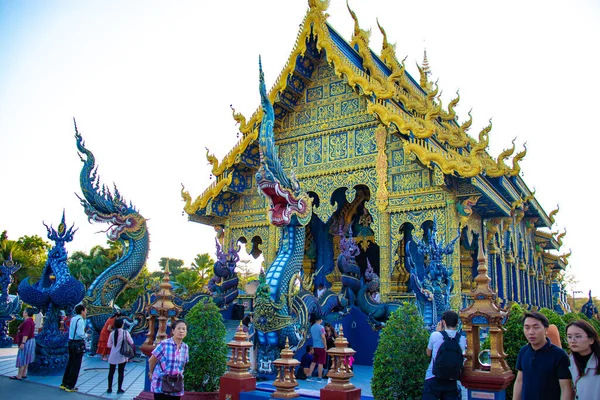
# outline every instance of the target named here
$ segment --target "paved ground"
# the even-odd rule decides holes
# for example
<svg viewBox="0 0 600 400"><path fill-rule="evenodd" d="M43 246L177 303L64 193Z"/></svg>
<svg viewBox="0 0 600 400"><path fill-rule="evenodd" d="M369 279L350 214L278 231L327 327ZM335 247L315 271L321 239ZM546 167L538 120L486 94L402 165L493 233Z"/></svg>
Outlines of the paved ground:
<svg viewBox="0 0 600 400"><path fill-rule="evenodd" d="M0 379L0 392L3 399L20 400L37 400L42 399L73 400L98 399L99 397L85 394L75 393L68 393L61 390L60 389L37 383L29 382L25 383L9 379L8 377L2 376Z"/></svg>
<svg viewBox="0 0 600 400"><path fill-rule="evenodd" d="M135 358L134 362L127 363L123 386L125 393L121 395L116 395L116 389L117 373L115 373L113 388L113 394L106 394L107 385L108 363L97 357L84 356L79 378L77 384L80 394L89 395L81 398L93 398L90 396L126 400L132 399L142 391L144 387L145 359ZM5 377L16 375L17 371L15 364L17 347L7 349L0 349L0 372L1 378L0 387L4 393L5 385L11 385L9 390L15 387L26 389L18 394L23 395L41 390L48 399L60 398L59 396L66 395L72 398L73 393L64 392L58 388L62 380L62 376L29 376L27 380L19 381L11 380ZM56 392L49 397L50 392L48 386L56 388ZM30 397L15 397L11 399L27 399Z"/></svg>
<svg viewBox="0 0 600 400"><path fill-rule="evenodd" d="M123 387L125 393L121 395L115 395L117 375L115 372L113 394L106 394L107 385L108 363L97 357L84 356L80 374L77 384L79 388L79 393L66 393L58 388L63 376L29 376L27 380L19 381L9 380L8 376L16 375L17 371L15 364L17 347L7 349L0 349L0 389L1 397L5 400L5 393L15 393L15 397L11 395L10 400L33 399L37 400L45 398L50 400L63 398L78 399L106 398L110 399L131 400L144 389L145 358L135 358L134 362L127 363ZM372 367L354 365L355 377L351 380L355 386L361 388L363 396L372 396L370 386ZM304 393L318 396L320 389L325 386L326 382L322 383L299 381L299 388ZM260 387L272 387L272 382L267 381L256 383Z"/></svg>

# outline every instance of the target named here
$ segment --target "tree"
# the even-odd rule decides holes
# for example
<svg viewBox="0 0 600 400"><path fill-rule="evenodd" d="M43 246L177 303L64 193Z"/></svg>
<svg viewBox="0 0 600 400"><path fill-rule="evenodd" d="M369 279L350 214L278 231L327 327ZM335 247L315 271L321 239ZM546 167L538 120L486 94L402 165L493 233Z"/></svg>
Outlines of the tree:
<svg viewBox="0 0 600 400"><path fill-rule="evenodd" d="M239 281L238 288L243 289L248 282L258 279L258 273L253 272L250 265L251 260L247 259L239 260L236 267L238 274Z"/></svg>
<svg viewBox="0 0 600 400"><path fill-rule="evenodd" d="M157 287L161 280L157 277L153 277L149 272L145 265L137 278L127 286L125 290L115 299L115 304L122 308L129 308L144 292L149 287Z"/></svg>
<svg viewBox="0 0 600 400"><path fill-rule="evenodd" d="M105 248L99 245L95 246L87 253L80 251L76 251L69 257L68 264L71 275L82 282L87 289L96 278L119 258L123 251L122 243L108 240L107 242L108 248Z"/></svg>
<svg viewBox="0 0 600 400"><path fill-rule="evenodd" d="M199 277L201 286L206 285L211 278L215 261L211 257L207 252L202 254L197 254L197 255L191 265L192 270L196 271Z"/></svg>
<svg viewBox="0 0 600 400"><path fill-rule="evenodd" d="M411 399L421 399L424 375L430 360L424 355L428 343L429 335L423 324L423 320L414 304L405 302L393 313L381 332L378 346L374 356L373 373L371 385L374 398L382 400Z"/></svg>
<svg viewBox="0 0 600 400"><path fill-rule="evenodd" d="M560 334L561 344L563 349L568 349L568 344L565 332L566 324L562 318L554 311L550 309L546 308L541 308L538 312L544 315L548 320L550 324L554 324L557 328Z"/></svg>
<svg viewBox="0 0 600 400"><path fill-rule="evenodd" d="M179 259L174 259L166 257L162 257L159 262L159 265L163 273L168 262L170 274L171 274L171 277L174 277L180 273L182 268L183 268L184 262L183 260Z"/></svg>
<svg viewBox="0 0 600 400"><path fill-rule="evenodd" d="M4 230L0 236L0 263L2 263L12 256L13 261L21 265L21 269L14 274L15 281L10 289L10 293L16 293L19 283L28 276L31 282L36 282L40 277L47 259L48 250L52 247L50 243L36 235L32 236L23 236L16 241L8 239L8 232Z"/></svg>
<svg viewBox="0 0 600 400"><path fill-rule="evenodd" d="M200 277L196 271L192 269L184 269L174 278L178 286L175 290L176 293L186 295L200 293L203 289L204 285Z"/></svg>
<svg viewBox="0 0 600 400"><path fill-rule="evenodd" d="M187 391L210 392L218 391L220 377L225 374L228 350L225 339L226 335L226 330L220 310L211 300L199 302L190 310L185 319L188 325L188 334L185 340L189 347L189 362L186 367L185 376L186 387Z"/></svg>

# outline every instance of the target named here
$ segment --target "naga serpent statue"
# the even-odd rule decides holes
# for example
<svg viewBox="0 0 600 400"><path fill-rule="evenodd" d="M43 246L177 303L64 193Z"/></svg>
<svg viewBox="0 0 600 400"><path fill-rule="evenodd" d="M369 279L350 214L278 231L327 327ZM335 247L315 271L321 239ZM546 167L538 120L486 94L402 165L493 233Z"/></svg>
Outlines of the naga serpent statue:
<svg viewBox="0 0 600 400"><path fill-rule="evenodd" d="M13 339L8 334L8 323L14 319L16 314L17 316L21 310L22 302L18 295L11 299L9 295L9 291L10 287L14 281L14 273L19 270L21 266L13 262L12 258L9 254L9 256L0 267L0 348L12 347Z"/></svg>
<svg viewBox="0 0 600 400"><path fill-rule="evenodd" d="M341 296L345 299L344 304L349 308L356 304L356 297L361 286L361 271L354 258L361 252L356 242L352 237L352 232L350 228L349 237L340 233L340 253L337 260L337 265L341 275L342 289Z"/></svg>
<svg viewBox="0 0 600 400"><path fill-rule="evenodd" d="M590 319L596 316L598 316L598 309L594 304L593 299L591 293L591 289L589 292L589 300L583 305L581 309L581 313L585 314Z"/></svg>
<svg viewBox="0 0 600 400"><path fill-rule="evenodd" d="M85 301L88 310L87 319L94 331L93 343L97 343L98 336L106 321L114 312L114 301L141 272L148 256L149 248L149 235L146 220L131 203L127 204L116 187L113 194L105 185L100 186L94 155L86 147L75 123L75 136L80 158L83 164L80 176L80 182L83 198L78 196L90 222L108 223L110 227L106 230L108 239L121 242L123 246L123 254L94 280L87 291ZM123 310L123 315L135 318L140 323L140 328L144 326L145 318L143 312L145 304L149 304L149 296L145 294L135 302L130 310Z"/></svg>
<svg viewBox="0 0 600 400"><path fill-rule="evenodd" d="M233 240L226 255L217 239L215 239L216 243L216 248L217 260L214 265L213 269L215 276L211 278L208 284L208 289L211 294L216 305L220 308L226 308L238 297L238 284L239 280L235 270L237 263L240 259L238 254L240 246L235 250Z"/></svg>
<svg viewBox="0 0 600 400"><path fill-rule="evenodd" d="M270 201L269 219L272 224L280 228L280 241L277 254L265 273L261 273L255 299L254 309L255 313L254 319L259 341L258 359L259 373L266 374L273 374L275 369L272 363L277 358L287 339L292 349L296 349L303 344L308 332L311 313L321 315L321 310L316 297L302 286L302 262L304 255L305 226L310 220L312 213L312 203L307 193L301 190L299 183L293 173L287 176L278 157L274 139L274 109L267 96L261 64L259 58L259 86L263 115L259 133L260 165L256 175L256 180L259 191Z"/></svg>
<svg viewBox="0 0 600 400"><path fill-rule="evenodd" d="M436 325L443 312L450 309L450 297L454 286L454 282L452 278L453 270L452 266L445 266L443 262L443 255L449 255L453 253L455 244L460 236L460 227L457 235L448 245L444 246L444 242L438 243L437 238L437 219L434 218L433 225L429 232L428 241L414 240L417 246L418 252L425 257L424 274L423 280L419 279L416 266L410 255L409 246L408 242L406 247L407 263L410 268L410 273L409 288L415 293L419 310L424 319L425 327L431 331L435 330Z"/></svg>
<svg viewBox="0 0 600 400"><path fill-rule="evenodd" d="M36 344L36 355L35 360L29 367L29 371L34 374L51 374L62 373L67 362L68 356L68 333L60 331L60 311L64 309L68 315L74 306L84 298L85 292L85 286L70 274L67 262L67 252L65 248L65 243L72 241L74 233L73 226L66 228L64 212L57 230L44 224L47 229L49 239L56 243L49 251L47 260L40 279L36 284L29 284L29 278L24 279L20 284L18 290L21 297L24 302L40 310L45 315L42 331L35 336Z"/></svg>
<svg viewBox="0 0 600 400"><path fill-rule="evenodd" d="M357 297L357 304L361 311L366 314L370 325L375 329L380 329L384 327L386 322L394 311L399 307L399 303L389 302L382 302L376 301L372 296L380 291L380 278L374 271L368 259L367 260L367 268L364 275L365 281L359 290Z"/></svg>

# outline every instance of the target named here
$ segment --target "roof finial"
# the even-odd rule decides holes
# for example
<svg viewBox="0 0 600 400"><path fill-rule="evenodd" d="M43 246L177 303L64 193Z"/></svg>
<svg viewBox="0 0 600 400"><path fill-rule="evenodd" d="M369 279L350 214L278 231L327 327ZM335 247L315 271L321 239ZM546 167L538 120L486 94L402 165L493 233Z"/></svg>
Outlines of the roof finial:
<svg viewBox="0 0 600 400"><path fill-rule="evenodd" d="M424 50L424 56L422 65L423 71L428 77L431 76L431 71L428 60L427 56L426 47Z"/></svg>

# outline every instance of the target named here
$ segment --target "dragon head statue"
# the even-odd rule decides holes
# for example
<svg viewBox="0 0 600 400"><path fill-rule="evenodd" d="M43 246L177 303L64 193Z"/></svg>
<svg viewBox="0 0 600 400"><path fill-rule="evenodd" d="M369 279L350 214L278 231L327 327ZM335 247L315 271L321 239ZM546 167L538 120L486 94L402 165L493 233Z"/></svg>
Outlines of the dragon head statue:
<svg viewBox="0 0 600 400"><path fill-rule="evenodd" d="M89 221L106 223L110 225L106 232L109 239L114 241L130 239L134 240L143 237L146 231L146 220L131 203L127 204L115 185L113 194L105 185L100 185L94 156L87 148L75 124L77 146L80 158L84 165L81 172L80 179L83 198L79 198Z"/></svg>
<svg viewBox="0 0 600 400"><path fill-rule="evenodd" d="M259 136L260 156L260 166L256 174L256 182L261 193L268 198L271 207L268 213L270 222L276 226L280 227L292 224L305 226L309 221L312 213L312 201L306 192L302 191L293 171L288 176L284 171L275 146L273 127L274 123L274 109L267 95L261 63L259 58L260 79L259 88L263 113Z"/></svg>

